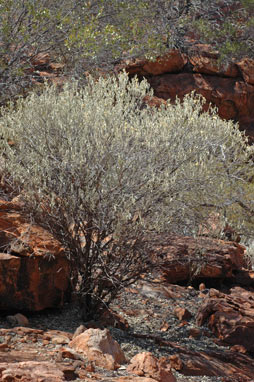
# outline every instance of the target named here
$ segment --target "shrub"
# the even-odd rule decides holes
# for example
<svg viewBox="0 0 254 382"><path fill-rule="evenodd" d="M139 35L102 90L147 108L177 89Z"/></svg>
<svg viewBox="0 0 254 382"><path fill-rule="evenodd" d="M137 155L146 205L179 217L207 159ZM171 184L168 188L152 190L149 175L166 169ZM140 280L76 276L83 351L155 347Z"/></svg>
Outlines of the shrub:
<svg viewBox="0 0 254 382"><path fill-rule="evenodd" d="M218 212L234 226L241 225L247 229L252 217L253 203L251 198L252 186L249 180L253 173L253 165L250 159L254 149L247 146L243 135L233 123L221 120L214 109L202 114L202 98L193 94L185 97L181 104L178 99L175 104L157 109L144 107L143 97L152 94L146 81L139 82L135 77L130 83L127 74L123 73L119 77L101 78L97 81L90 78L87 85L81 89L74 83L67 83L61 93L54 87L47 87L41 95L33 93L28 97L19 101L17 107L4 110L0 122L2 139L1 146L4 159L1 170L3 177L11 184L20 189L27 214L48 229L61 241L72 264L72 282L82 301L84 319L88 319L103 306L107 306L121 288L132 283L151 267L145 237L162 232L173 232L196 235L211 213ZM9 146L9 139L16 144Z"/></svg>

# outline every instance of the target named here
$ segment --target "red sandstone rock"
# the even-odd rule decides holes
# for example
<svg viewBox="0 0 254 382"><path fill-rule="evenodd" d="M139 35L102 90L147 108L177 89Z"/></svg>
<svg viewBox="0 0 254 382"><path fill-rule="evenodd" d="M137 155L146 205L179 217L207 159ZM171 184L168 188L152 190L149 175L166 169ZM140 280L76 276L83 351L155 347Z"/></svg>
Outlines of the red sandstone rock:
<svg viewBox="0 0 254 382"><path fill-rule="evenodd" d="M75 360L79 360L81 358L79 354L72 349L68 348L61 348L60 350L61 358L67 358ZM91 369L90 371L92 371Z"/></svg>
<svg viewBox="0 0 254 382"><path fill-rule="evenodd" d="M161 262L161 274L164 280L170 283L174 283L179 281L200 278L210 278L223 279L232 277L233 271L242 269L247 266L244 256L245 248L237 243L207 238L202 238L182 237L174 235L165 234L154 237L147 238L151 253L157 263Z"/></svg>
<svg viewBox="0 0 254 382"><path fill-rule="evenodd" d="M20 327L9 329L0 329L0 336L5 342L2 350L0 348L0 362L11 364L22 362L36 361L41 364L53 358L56 360L54 364L55 369L60 370L64 373L65 380L75 380L77 374L82 381L89 381L128 382L158 382L155 377L138 376L126 375L123 377L112 376L108 377L106 371L94 372L93 361L87 364L86 356L73 351L68 348L57 348L57 345L51 350L45 346L41 349L40 342L43 338L47 338L51 347L53 344L52 340L58 333L71 338L71 333L62 332L55 330L50 330L45 333L43 330ZM253 358L244 353L244 348L239 346L232 350L218 348L215 352L211 350L205 351L192 351L176 342L165 341L165 339L156 337L156 343L164 347L169 346L175 355L165 359L160 359L159 364L167 369L169 364L176 370L185 375L196 375L227 376L229 381L249 382L253 380L254 371ZM26 381L25 376L24 379L19 380L11 379L16 382ZM42 374L41 377L48 381ZM25 340L21 345L21 339Z"/></svg>
<svg viewBox="0 0 254 382"><path fill-rule="evenodd" d="M169 322L164 321L161 327L160 326L160 330L163 332L166 332L170 327L171 326L167 323Z"/></svg>
<svg viewBox="0 0 254 382"><path fill-rule="evenodd" d="M236 64L231 62L227 64L218 64L218 59L219 55L218 52L213 52L211 46L205 44L195 44L195 52L189 58L190 62L193 66L193 71L196 72L205 74L222 76L231 77L235 77L239 76L239 72L238 68Z"/></svg>
<svg viewBox="0 0 254 382"><path fill-rule="evenodd" d="M61 335L56 335L51 338L51 342L54 344L59 345L61 344L62 345L68 344L70 341L70 339L64 335L59 334Z"/></svg>
<svg viewBox="0 0 254 382"><path fill-rule="evenodd" d="M147 74L152 75L158 75L166 73L179 72L181 71L184 66L187 62L187 61L186 57L177 50L173 50L161 57L158 57L155 62L149 61L145 62L144 66L143 64L143 69Z"/></svg>
<svg viewBox="0 0 254 382"><path fill-rule="evenodd" d="M218 108L219 115L224 119L231 119L239 122L240 128L246 130L247 134L253 137L254 133L253 125L254 119L254 108L252 107L254 100L254 60L246 58L237 63L232 62L227 65L222 65L218 63L218 53L212 51L210 46L201 44L196 44L192 54L188 57L181 55L178 51L174 50L159 58L154 62L139 59L132 62L126 62L116 67L116 71L124 69L131 75L135 75L146 76L154 91L155 99L152 105L158 105L162 102L158 99L169 100L175 101L176 96L182 99L184 95L194 91L203 95L207 99L206 109L210 103ZM188 60L193 69L189 67L188 72L184 72L184 67Z"/></svg>
<svg viewBox="0 0 254 382"><path fill-rule="evenodd" d="M108 329L101 330L99 329L89 329L77 336L69 343L69 346L85 354L89 361L93 361L97 366L102 367L109 370L114 370L119 367L119 365L126 362L125 356L118 343L112 338Z"/></svg>
<svg viewBox="0 0 254 382"><path fill-rule="evenodd" d="M254 119L254 110L252 106L254 98L254 86L251 85L242 81L237 78L224 78L213 76L204 75L199 73L195 74L189 73L181 73L177 74L166 74L159 76L155 76L149 79L148 80L154 91L155 96L166 100L170 99L174 101L177 95L181 100L186 94L195 91L205 97L207 101L206 108L210 103L218 108L218 112L221 117L226 119L239 120L239 122L246 121L246 115L252 122Z"/></svg>
<svg viewBox="0 0 254 382"><path fill-rule="evenodd" d="M253 59L245 58L238 62L237 61L237 65L241 72L245 81L250 84L254 85L254 61Z"/></svg>
<svg viewBox="0 0 254 382"><path fill-rule="evenodd" d="M253 291L247 291L239 287L233 287L228 295L220 293L214 296L207 296L197 315L197 324L200 326L208 321L208 326L219 339L228 344L233 345L240 345L249 351L254 352L254 302Z"/></svg>
<svg viewBox="0 0 254 382"><path fill-rule="evenodd" d="M4 342L3 342L1 343L0 344L0 352L5 351L7 349L9 349L9 347L8 343Z"/></svg>
<svg viewBox="0 0 254 382"><path fill-rule="evenodd" d="M171 367L173 367L171 368L178 371L182 370L183 366L183 364L182 360L181 360L179 355L173 355L169 357Z"/></svg>
<svg viewBox="0 0 254 382"><path fill-rule="evenodd" d="M69 266L63 250L58 242L54 239L50 233L38 226L31 224L25 220L21 213L20 208L16 208L16 204L0 201L0 243L2 250L7 253L0 253L0 309L9 310L13 309L18 310L25 310L38 311L50 307L54 307L62 304L68 291L69 285Z"/></svg>
<svg viewBox="0 0 254 382"><path fill-rule="evenodd" d="M205 352L202 351L196 352L186 349L178 347L178 354L169 357L169 361L172 368L184 375L189 376L199 375L214 376L220 376L232 378L228 381L247 381L252 382L254 373L254 368L252 358L244 354L226 350L222 350Z"/></svg>
<svg viewBox="0 0 254 382"><path fill-rule="evenodd" d="M182 321L183 320L187 320L191 318L192 316L190 312L185 308L180 307L176 307L174 310L174 313L177 318Z"/></svg>
<svg viewBox="0 0 254 382"><path fill-rule="evenodd" d="M164 360L159 360L155 357L149 352L146 352L138 354L132 358L128 367L127 370L139 376L145 376L154 378L157 382L176 382L176 380L168 366L166 366Z"/></svg>
<svg viewBox="0 0 254 382"><path fill-rule="evenodd" d="M64 373L56 367L54 363L49 362L45 362L27 361L29 362L7 363L0 363L0 378L2 382L16 382L20 381L25 382L39 382L43 381L52 382L63 382L67 380L64 377Z"/></svg>
<svg viewBox="0 0 254 382"><path fill-rule="evenodd" d="M227 66L218 64L218 53L213 51L209 45L201 44L197 44L193 41L193 50L189 57L180 53L178 50L171 50L163 56L159 57L153 62L145 59L136 59L133 61L126 61L116 67L116 72L124 69L131 75L147 76L151 85L155 92L156 97L148 102L153 106L159 106L164 101L168 99L174 100L177 96L181 98L186 94L194 90L203 95L207 100L207 106L210 102L217 107L222 118L238 121L242 130L244 129L251 139L254 139L254 131L253 127L254 117L254 108L252 107L254 100L254 60L245 58L238 62L231 62ZM32 67L27 70L33 76L32 80L35 84L40 85L44 82L45 77L61 87L68 78L58 76L63 69L63 65L59 63L51 63L50 58L48 54L39 54L30 59ZM192 68L188 67L188 73L184 72L186 63L189 63Z"/></svg>
<svg viewBox="0 0 254 382"><path fill-rule="evenodd" d="M49 62L48 67L53 70L53 71L58 73L59 72L64 68L64 64L58 63Z"/></svg>
<svg viewBox="0 0 254 382"><path fill-rule="evenodd" d="M0 211L10 211L14 210L17 211L21 210L21 206L19 202L15 200L18 198L15 198L11 201L0 200Z"/></svg>
<svg viewBox="0 0 254 382"><path fill-rule="evenodd" d="M130 75L134 74L143 75L160 75L166 73L173 73L180 72L183 68L187 61L186 56L181 53L177 50L172 50L160 57L157 57L155 61L147 60L137 59L133 61L128 61L121 64L116 67L116 71L120 71L124 68Z"/></svg>

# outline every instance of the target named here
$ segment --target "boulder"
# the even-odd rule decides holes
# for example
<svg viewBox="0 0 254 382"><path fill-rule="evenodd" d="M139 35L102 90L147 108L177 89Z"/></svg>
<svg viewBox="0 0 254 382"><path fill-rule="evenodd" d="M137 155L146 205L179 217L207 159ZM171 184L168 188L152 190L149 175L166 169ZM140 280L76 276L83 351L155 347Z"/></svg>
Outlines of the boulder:
<svg viewBox="0 0 254 382"><path fill-rule="evenodd" d="M0 242L2 254L0 252L0 310L33 311L39 311L47 308L61 306L68 297L70 289L69 275L70 273L69 264L63 249L58 241L53 238L51 234L42 228L27 221L22 214L21 206L12 202L0 201Z"/></svg>
<svg viewBox="0 0 254 382"><path fill-rule="evenodd" d="M149 352L143 352L145 353L140 353L135 356L131 359L130 363L127 369L129 373L130 372L140 376L150 377L154 379L159 382L176 382L176 380L170 369L169 365L170 364L166 365L163 359L159 360Z"/></svg>
<svg viewBox="0 0 254 382"><path fill-rule="evenodd" d="M169 73L180 72L183 68L184 66L187 62L187 58L177 50L173 50L161 57L159 57L154 61L146 61L143 66L143 68L144 72L150 75L159 75L165 73Z"/></svg>
<svg viewBox="0 0 254 382"><path fill-rule="evenodd" d="M211 293L205 299L203 304L200 308L197 315L196 322L200 326L208 322L208 326L219 339L228 345L240 345L252 353L254 350L254 299L253 295L254 289L246 290L240 287L235 287L230 289L230 294L225 294L221 292Z"/></svg>
<svg viewBox="0 0 254 382"><path fill-rule="evenodd" d="M232 277L234 272L248 266L244 256L245 248L238 243L203 237L193 238L167 234L161 234L157 236L150 236L147 240L154 263L158 264L159 273L164 281L172 284L181 281L186 281L198 279L212 279L223 280Z"/></svg>
<svg viewBox="0 0 254 382"><path fill-rule="evenodd" d="M166 73L176 73L181 71L187 62L186 56L182 54L179 50L173 49L166 53L165 55L157 57L155 60L148 60L138 59L126 61L121 64L116 66L115 69L116 71L120 71L124 69L131 75L141 75L145 76L156 75L160 75Z"/></svg>
<svg viewBox="0 0 254 382"><path fill-rule="evenodd" d="M126 363L125 355L121 349L119 344L112 338L108 329L101 330L99 329L87 329L86 331L77 336L69 343L69 347L70 347L82 353L91 361L95 363L95 365L109 370L114 370L118 368L120 364Z"/></svg>

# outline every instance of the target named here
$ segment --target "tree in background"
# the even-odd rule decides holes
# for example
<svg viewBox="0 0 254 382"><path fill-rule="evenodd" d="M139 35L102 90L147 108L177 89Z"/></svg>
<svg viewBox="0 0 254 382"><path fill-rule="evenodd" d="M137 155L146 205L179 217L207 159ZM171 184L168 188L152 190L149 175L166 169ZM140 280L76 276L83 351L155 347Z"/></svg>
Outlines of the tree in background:
<svg viewBox="0 0 254 382"><path fill-rule="evenodd" d="M219 49L223 60L240 57L244 55L253 56L254 0L213 0L153 0L130 0L126 1L112 0L61 0L57 1L47 0L0 0L0 99L1 103L21 93L31 85L32 75L30 71L33 59L38 53L50 53L51 57L65 64L65 69L69 76L77 78L84 78L84 72L98 67L109 69L120 60L146 56L152 59L169 49L178 48L185 52L191 52L194 40L211 43L214 49Z"/></svg>

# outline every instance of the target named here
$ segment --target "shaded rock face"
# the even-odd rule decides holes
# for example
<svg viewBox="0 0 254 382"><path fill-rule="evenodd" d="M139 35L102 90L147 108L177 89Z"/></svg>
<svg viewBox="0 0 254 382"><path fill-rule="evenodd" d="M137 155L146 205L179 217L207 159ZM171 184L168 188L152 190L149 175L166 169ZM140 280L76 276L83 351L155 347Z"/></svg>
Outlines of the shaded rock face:
<svg viewBox="0 0 254 382"><path fill-rule="evenodd" d="M125 69L131 76L136 75L146 77L154 91L154 95L163 101L170 99L174 101L177 97L181 99L190 92L195 91L205 97L207 102L204 108L205 110L210 103L218 108L218 112L221 118L238 122L241 130L245 130L248 135L254 139L254 110L253 106L254 98L254 60L246 58L238 62L232 62L227 65L223 65L218 62L218 53L213 51L209 45L196 44L191 56L186 56L175 50L169 52L164 56L159 58L154 62L149 62L145 60L137 60L133 62L127 62L117 66L116 70ZM160 104L156 98L155 105Z"/></svg>
<svg viewBox="0 0 254 382"><path fill-rule="evenodd" d="M209 296L207 296L197 315L197 324L201 326L208 321L208 326L212 331L220 340L229 345L240 345L244 349L253 353L254 351L254 289L246 290L240 287L235 287L230 290L230 295L219 292L213 294Z"/></svg>
<svg viewBox="0 0 254 382"><path fill-rule="evenodd" d="M183 237L175 235L166 234L148 238L149 244L152 255L155 259L156 263L161 263L160 272L162 279L170 283L176 283L182 281L189 281L197 279L213 279L222 280L234 277L234 273L241 270L243 268L247 268L248 265L244 257L245 248L238 243L208 238L201 238Z"/></svg>
<svg viewBox="0 0 254 382"><path fill-rule="evenodd" d="M23 217L18 204L5 201L0 201L0 244L1 248L0 259L0 310L38 311L47 308L62 305L69 292L69 265L63 250L58 242L46 231L40 227L29 223Z"/></svg>
<svg viewBox="0 0 254 382"><path fill-rule="evenodd" d="M250 129L252 124L254 121L254 111L252 106L254 99L254 86L239 79L231 78L225 78L197 73L181 73L177 74L164 74L160 76L152 77L149 82L154 90L154 95L165 100L170 99L174 101L178 96L181 100L186 94L195 91L205 97L207 101L206 109L209 103L210 103L218 108L218 113L222 119L239 121L240 127Z"/></svg>

